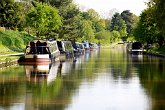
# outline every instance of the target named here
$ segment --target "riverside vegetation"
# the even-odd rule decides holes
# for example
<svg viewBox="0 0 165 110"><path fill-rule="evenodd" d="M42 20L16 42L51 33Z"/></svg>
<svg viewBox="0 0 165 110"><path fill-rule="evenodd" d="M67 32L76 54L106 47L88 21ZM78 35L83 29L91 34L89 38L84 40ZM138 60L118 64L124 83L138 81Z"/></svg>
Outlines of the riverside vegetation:
<svg viewBox="0 0 165 110"><path fill-rule="evenodd" d="M29 41L33 40L34 38L34 36L32 36L25 32L22 32L10 30L5 30L7 31L0 31L0 62L8 62L16 59L20 56L13 55L16 54L18 54L24 52L24 50Z"/></svg>

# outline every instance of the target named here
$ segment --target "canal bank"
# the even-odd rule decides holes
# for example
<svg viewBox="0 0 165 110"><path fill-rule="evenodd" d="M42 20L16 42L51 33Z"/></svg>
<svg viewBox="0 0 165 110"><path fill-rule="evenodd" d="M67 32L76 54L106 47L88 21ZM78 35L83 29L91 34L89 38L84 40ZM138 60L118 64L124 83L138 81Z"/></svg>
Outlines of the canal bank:
<svg viewBox="0 0 165 110"><path fill-rule="evenodd" d="M154 53L150 52L146 52L147 55L159 57L164 57L165 59L165 54L164 54L157 52Z"/></svg>
<svg viewBox="0 0 165 110"><path fill-rule="evenodd" d="M6 54L0 55L0 68L8 67L9 66L17 64L18 60L20 57L21 55L22 57L23 53L15 53L11 54Z"/></svg>
<svg viewBox="0 0 165 110"><path fill-rule="evenodd" d="M148 55L160 57L165 57L165 46L161 46L163 47L157 48L152 47L146 51L147 56Z"/></svg>
<svg viewBox="0 0 165 110"><path fill-rule="evenodd" d="M25 53L10 53L12 54L9 53L7 54L0 55L0 68L2 68L17 64L18 64L18 59ZM144 54L152 56L161 57L165 58L165 53L161 53L163 52L148 50L150 51L145 51L145 53ZM100 47L103 49L112 48L126 46L124 44L120 44L116 43L118 44L113 44L109 46L107 45Z"/></svg>

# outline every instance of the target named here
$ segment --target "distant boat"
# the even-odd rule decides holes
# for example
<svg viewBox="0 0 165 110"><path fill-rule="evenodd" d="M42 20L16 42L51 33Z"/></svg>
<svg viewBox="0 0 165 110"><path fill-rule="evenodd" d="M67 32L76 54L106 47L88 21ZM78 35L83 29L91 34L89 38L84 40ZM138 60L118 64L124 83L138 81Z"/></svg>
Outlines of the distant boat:
<svg viewBox="0 0 165 110"><path fill-rule="evenodd" d="M130 51L131 51L131 54L136 55L142 55L143 53L143 46L141 42L134 42L133 44L132 42L132 47Z"/></svg>
<svg viewBox="0 0 165 110"><path fill-rule="evenodd" d="M89 42L90 50L94 50L99 48L99 46L95 43L90 43Z"/></svg>
<svg viewBox="0 0 165 110"><path fill-rule="evenodd" d="M42 63L54 61L59 60L60 50L59 52L56 40L50 39L46 39L42 40L34 40L29 43L29 45L27 45L25 50L24 57L20 58L19 61L21 62L28 63L29 61L29 65L31 63Z"/></svg>
<svg viewBox="0 0 165 110"><path fill-rule="evenodd" d="M60 53L60 60L65 60L67 58L73 58L74 56L74 51L71 41L57 41L57 43Z"/></svg>
<svg viewBox="0 0 165 110"><path fill-rule="evenodd" d="M85 40L81 43L83 43L85 50L90 50L89 42L86 40Z"/></svg>
<svg viewBox="0 0 165 110"><path fill-rule="evenodd" d="M83 54L85 53L85 48L83 44L84 43L76 42L72 42L72 45L74 49L74 56L84 55Z"/></svg>

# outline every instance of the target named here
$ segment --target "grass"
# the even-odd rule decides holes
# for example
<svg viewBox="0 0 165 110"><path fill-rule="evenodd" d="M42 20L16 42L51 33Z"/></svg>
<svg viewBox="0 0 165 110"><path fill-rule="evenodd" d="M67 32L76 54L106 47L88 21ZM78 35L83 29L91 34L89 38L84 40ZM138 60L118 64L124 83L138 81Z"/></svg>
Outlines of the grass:
<svg viewBox="0 0 165 110"><path fill-rule="evenodd" d="M27 43L33 39L34 39L34 37L29 35L28 34L28 33L16 31L8 30L4 31L0 31L0 49L1 47L0 52L0 54L4 54L13 53L23 52L25 47L26 47Z"/></svg>
<svg viewBox="0 0 165 110"><path fill-rule="evenodd" d="M0 31L0 62L6 62L14 60L19 58L19 56L11 56L6 54L10 54L23 53L25 48L29 41L33 40L34 38L34 37L25 32L22 32L10 30L5 30L7 31Z"/></svg>
<svg viewBox="0 0 165 110"><path fill-rule="evenodd" d="M19 59L19 56L1 56L0 58L0 62L8 62Z"/></svg>

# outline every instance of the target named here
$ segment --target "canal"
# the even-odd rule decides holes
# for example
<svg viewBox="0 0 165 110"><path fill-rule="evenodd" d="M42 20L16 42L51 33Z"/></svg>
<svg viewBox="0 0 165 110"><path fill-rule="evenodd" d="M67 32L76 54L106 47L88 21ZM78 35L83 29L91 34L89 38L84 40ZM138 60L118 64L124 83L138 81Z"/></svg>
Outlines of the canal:
<svg viewBox="0 0 165 110"><path fill-rule="evenodd" d="M161 110L165 109L165 59L151 56L134 56L127 54L124 48L120 47L115 47L117 48L96 50L91 52L88 52L84 55L77 57L76 60L69 59L64 62L57 62L52 64L38 65L16 65L6 68L0 70L0 110Z"/></svg>

